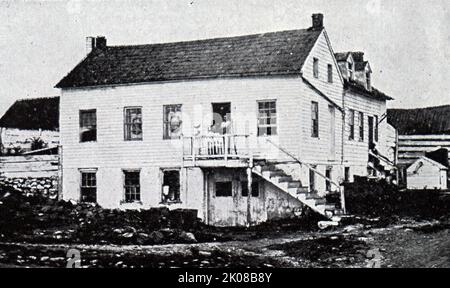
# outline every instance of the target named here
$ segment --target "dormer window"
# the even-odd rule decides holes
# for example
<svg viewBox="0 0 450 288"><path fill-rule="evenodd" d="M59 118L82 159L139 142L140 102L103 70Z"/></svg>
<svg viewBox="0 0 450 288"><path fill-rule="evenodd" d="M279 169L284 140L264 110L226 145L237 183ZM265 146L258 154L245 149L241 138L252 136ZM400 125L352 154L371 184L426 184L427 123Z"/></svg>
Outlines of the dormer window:
<svg viewBox="0 0 450 288"><path fill-rule="evenodd" d="M370 72L366 72L366 86L367 90L371 91L371 74Z"/></svg>
<svg viewBox="0 0 450 288"><path fill-rule="evenodd" d="M353 80L353 63L349 62L348 63L348 67L349 79L352 80Z"/></svg>

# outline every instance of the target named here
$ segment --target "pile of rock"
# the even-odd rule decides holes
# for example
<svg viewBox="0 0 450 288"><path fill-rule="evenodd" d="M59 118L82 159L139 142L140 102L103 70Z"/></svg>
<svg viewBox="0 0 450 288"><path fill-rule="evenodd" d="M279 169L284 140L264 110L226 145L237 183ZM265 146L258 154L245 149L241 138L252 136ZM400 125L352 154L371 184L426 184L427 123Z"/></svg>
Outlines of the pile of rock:
<svg viewBox="0 0 450 288"><path fill-rule="evenodd" d="M23 193L30 195L40 195L52 199L57 199L58 195L58 177L47 177L35 178L31 177L23 178L14 178L0 177L0 186L6 186L11 187L16 190Z"/></svg>
<svg viewBox="0 0 450 288"><path fill-rule="evenodd" d="M194 234L201 229L201 224L197 216L197 211L185 209L171 210L165 207L139 211L133 210L104 209L95 204L79 203L68 201L50 199L37 194L21 193L10 186L0 187L0 206L2 217L0 217L0 240L36 242L43 243L129 244L147 245L169 243L193 243L197 240Z"/></svg>

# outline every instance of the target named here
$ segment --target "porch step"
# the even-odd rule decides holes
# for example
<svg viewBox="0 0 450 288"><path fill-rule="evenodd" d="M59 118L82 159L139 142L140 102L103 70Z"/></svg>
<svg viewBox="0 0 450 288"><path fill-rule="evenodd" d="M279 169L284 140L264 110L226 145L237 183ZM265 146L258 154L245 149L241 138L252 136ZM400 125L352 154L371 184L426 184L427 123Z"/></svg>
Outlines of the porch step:
<svg viewBox="0 0 450 288"><path fill-rule="evenodd" d="M291 176L282 176L278 178L278 182L280 183L285 182L289 182L294 181Z"/></svg>
<svg viewBox="0 0 450 288"><path fill-rule="evenodd" d="M301 182L299 181L290 181L292 182L288 182L288 188L298 188L302 187Z"/></svg>
<svg viewBox="0 0 450 288"><path fill-rule="evenodd" d="M276 177L285 177L287 176L285 172L281 170L276 170L278 171L270 171L270 176L271 178Z"/></svg>

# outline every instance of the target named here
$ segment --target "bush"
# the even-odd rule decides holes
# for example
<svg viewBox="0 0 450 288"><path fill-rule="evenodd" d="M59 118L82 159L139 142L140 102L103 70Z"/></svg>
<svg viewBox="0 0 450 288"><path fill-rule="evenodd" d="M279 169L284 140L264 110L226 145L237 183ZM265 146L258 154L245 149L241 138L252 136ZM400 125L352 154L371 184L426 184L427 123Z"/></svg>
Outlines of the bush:
<svg viewBox="0 0 450 288"><path fill-rule="evenodd" d="M347 183L344 185L345 189L345 194L346 206L348 213L356 215L361 215L374 217L403 216L423 218L438 218L444 216L450 215L450 196L444 194L438 190L400 190L397 186L390 184L383 180L370 180L362 178L355 178L355 183Z"/></svg>

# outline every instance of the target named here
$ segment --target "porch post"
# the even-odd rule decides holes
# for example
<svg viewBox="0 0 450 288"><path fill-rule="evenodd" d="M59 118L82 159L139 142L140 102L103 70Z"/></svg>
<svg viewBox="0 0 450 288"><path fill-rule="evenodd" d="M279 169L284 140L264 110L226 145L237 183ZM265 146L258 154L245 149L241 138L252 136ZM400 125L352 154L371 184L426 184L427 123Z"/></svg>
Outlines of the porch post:
<svg viewBox="0 0 450 288"><path fill-rule="evenodd" d="M249 167L247 169L247 183L248 187L247 204L247 226L250 226L251 224L251 203L252 185L252 169L253 168Z"/></svg>

